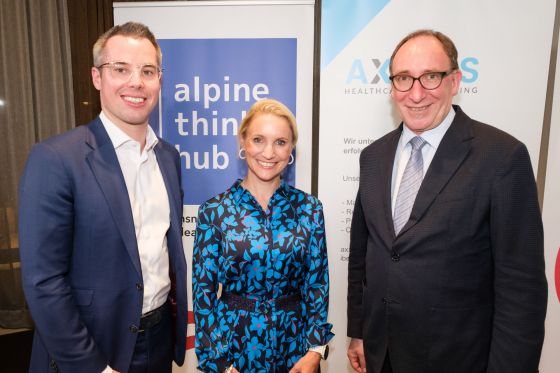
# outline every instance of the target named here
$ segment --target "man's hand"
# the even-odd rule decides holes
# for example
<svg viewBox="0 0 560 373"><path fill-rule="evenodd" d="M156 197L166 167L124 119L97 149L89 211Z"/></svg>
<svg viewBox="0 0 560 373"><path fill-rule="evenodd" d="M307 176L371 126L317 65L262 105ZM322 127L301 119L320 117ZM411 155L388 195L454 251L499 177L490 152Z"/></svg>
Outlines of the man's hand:
<svg viewBox="0 0 560 373"><path fill-rule="evenodd" d="M308 351L294 366L288 373L316 373L318 370L321 358L321 356L319 353L312 351Z"/></svg>
<svg viewBox="0 0 560 373"><path fill-rule="evenodd" d="M352 367L356 372L361 373L366 373L366 365L363 344L363 339L352 338L348 348L347 355Z"/></svg>

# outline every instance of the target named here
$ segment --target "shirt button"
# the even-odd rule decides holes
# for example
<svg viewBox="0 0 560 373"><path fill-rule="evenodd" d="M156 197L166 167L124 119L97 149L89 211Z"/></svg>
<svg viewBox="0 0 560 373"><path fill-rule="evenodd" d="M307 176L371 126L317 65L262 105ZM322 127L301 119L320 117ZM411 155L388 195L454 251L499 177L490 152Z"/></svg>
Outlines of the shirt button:
<svg viewBox="0 0 560 373"><path fill-rule="evenodd" d="M137 333L138 331L138 327L135 325L133 324L129 326L129 331L133 333Z"/></svg>

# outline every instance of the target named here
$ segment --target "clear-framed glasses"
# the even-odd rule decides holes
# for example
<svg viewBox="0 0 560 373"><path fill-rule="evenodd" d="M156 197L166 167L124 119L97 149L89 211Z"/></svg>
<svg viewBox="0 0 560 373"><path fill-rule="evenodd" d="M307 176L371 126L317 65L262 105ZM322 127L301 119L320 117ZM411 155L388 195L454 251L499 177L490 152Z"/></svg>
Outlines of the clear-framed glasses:
<svg viewBox="0 0 560 373"><path fill-rule="evenodd" d="M105 68L110 72L112 78L117 79L122 81L126 81L130 80L134 71L138 72L139 76L143 81L148 82L154 81L160 79L162 75L163 69L160 68L151 64L139 65L134 66L128 63L124 62L107 62L95 67L98 69Z"/></svg>
<svg viewBox="0 0 560 373"><path fill-rule="evenodd" d="M429 72L425 73L418 77L413 77L409 75L405 74L399 74L389 77L392 83L393 88L400 92L405 92L410 90L413 86L415 81L418 80L422 87L427 90L433 90L438 88L441 84L444 78L452 73L454 70L449 71L441 72Z"/></svg>

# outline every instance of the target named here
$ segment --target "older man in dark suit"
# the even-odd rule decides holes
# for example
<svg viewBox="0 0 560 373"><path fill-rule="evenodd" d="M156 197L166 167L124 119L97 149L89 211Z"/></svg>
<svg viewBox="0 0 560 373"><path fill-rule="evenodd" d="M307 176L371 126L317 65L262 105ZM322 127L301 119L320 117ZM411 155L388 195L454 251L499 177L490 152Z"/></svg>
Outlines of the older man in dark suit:
<svg viewBox="0 0 560 373"><path fill-rule="evenodd" d="M352 223L349 265L348 306L348 335L351 339L348 355L353 368L359 372L430 373L537 373L544 332L547 296L547 286L544 269L542 224L533 172L526 147L513 137L497 129L469 118L459 107L452 105L452 98L458 93L461 76L457 61L457 51L452 41L440 32L421 30L409 35L398 44L391 58L392 98L403 122L397 129L374 142L363 151L360 158L360 182Z"/></svg>
<svg viewBox="0 0 560 373"><path fill-rule="evenodd" d="M161 51L151 31L141 23L127 23L113 28L100 37L93 48L94 64L92 71L93 84L100 92L102 113L90 123L36 145L30 154L20 185L20 218L19 223L24 290L36 326L30 372L129 372L156 373L171 372L173 360L182 365L185 357L187 314L186 264L181 235L182 203L179 156L174 147L158 138L148 124L148 117L158 102L161 73ZM176 319L172 312L176 306Z"/></svg>

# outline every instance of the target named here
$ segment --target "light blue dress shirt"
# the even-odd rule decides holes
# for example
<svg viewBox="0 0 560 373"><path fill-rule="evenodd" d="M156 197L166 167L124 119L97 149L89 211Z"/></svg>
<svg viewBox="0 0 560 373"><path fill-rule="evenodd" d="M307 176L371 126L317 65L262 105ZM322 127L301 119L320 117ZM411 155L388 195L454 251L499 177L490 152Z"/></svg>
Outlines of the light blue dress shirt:
<svg viewBox="0 0 560 373"><path fill-rule="evenodd" d="M405 123L403 127L403 131L396 150L392 174L391 199L392 215L394 214L394 210L400 184L406 165L411 155L412 147L409 140L418 135L410 130ZM441 141L449 128L455 116L455 112L452 107L449 112L439 126L421 133L421 137L428 143L422 148L423 166L423 174L425 175L433 159Z"/></svg>

